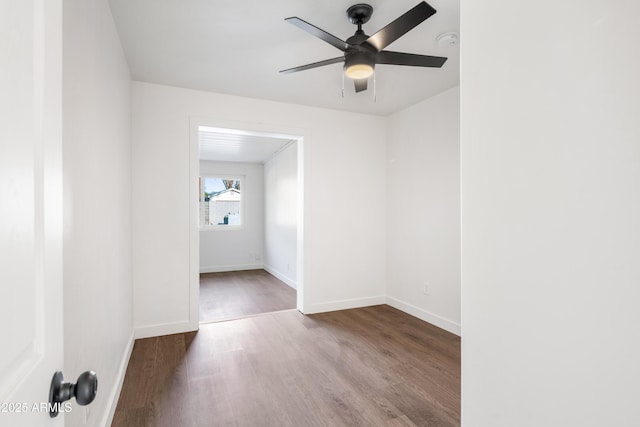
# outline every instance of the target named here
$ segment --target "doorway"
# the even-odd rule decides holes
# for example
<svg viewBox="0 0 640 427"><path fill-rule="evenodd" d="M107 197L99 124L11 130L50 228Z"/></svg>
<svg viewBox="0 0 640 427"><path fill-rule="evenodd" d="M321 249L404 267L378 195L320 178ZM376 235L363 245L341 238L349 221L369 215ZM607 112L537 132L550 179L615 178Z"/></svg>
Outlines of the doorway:
<svg viewBox="0 0 640 427"><path fill-rule="evenodd" d="M199 323L214 322L287 309L302 309L302 276L298 267L302 264L303 175L302 136L280 132L223 127L213 121L192 119L191 168L192 183L196 181L197 193L195 198L195 225L192 229L191 261L192 277L191 289Z"/></svg>

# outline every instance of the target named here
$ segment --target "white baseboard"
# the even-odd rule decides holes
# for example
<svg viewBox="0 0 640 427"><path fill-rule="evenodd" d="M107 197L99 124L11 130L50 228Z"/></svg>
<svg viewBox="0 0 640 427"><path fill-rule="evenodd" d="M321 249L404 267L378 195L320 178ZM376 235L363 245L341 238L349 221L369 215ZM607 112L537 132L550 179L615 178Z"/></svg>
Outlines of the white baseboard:
<svg viewBox="0 0 640 427"><path fill-rule="evenodd" d="M237 271L252 270L259 269L263 269L263 264L239 264L237 265L208 266L200 267L200 273L211 273L220 272Z"/></svg>
<svg viewBox="0 0 640 427"><path fill-rule="evenodd" d="M134 330L132 332L126 347L118 369L116 381L114 386L111 392L106 406L108 410L104 414L101 425L105 427L111 426L123 384L126 372L133 348L135 339L134 336Z"/></svg>
<svg viewBox="0 0 640 427"><path fill-rule="evenodd" d="M161 324L138 327L135 328L135 338L137 339L168 335L193 331L199 328L195 327L188 321L179 322L162 324Z"/></svg>
<svg viewBox="0 0 640 427"><path fill-rule="evenodd" d="M312 304L309 311L308 309L304 314L310 314L357 308L385 304L385 296L379 296L342 300Z"/></svg>
<svg viewBox="0 0 640 427"><path fill-rule="evenodd" d="M459 336L461 335L461 326L460 324L433 313L392 297L386 296L386 304L429 323L430 323L447 331Z"/></svg>
<svg viewBox="0 0 640 427"><path fill-rule="evenodd" d="M277 270L265 264L263 267L265 271L266 271L275 277L289 286L294 289L297 289L297 285L295 281L292 280Z"/></svg>

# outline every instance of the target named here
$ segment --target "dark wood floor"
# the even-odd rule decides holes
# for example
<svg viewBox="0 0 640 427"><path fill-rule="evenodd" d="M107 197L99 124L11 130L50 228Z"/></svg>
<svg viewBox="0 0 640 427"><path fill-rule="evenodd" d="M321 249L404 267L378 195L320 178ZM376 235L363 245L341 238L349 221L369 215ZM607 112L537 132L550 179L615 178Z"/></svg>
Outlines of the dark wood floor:
<svg viewBox="0 0 640 427"><path fill-rule="evenodd" d="M296 308L296 290L290 287L264 270L241 271L200 274L200 322L206 322L217 321L282 310Z"/></svg>
<svg viewBox="0 0 640 427"><path fill-rule="evenodd" d="M112 426L460 426L460 341L458 337L388 306L378 306L305 316L294 310L280 312L225 322L203 324L198 332L136 340Z"/></svg>

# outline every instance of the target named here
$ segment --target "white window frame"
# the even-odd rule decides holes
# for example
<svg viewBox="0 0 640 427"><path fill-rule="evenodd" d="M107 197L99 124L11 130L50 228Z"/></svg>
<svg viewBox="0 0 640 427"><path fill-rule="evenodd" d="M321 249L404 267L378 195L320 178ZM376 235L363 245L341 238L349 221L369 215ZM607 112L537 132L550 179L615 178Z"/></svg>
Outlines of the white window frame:
<svg viewBox="0 0 640 427"><path fill-rule="evenodd" d="M238 225L221 224L207 225L202 224L202 220L200 217L200 204L204 199L204 185L201 185L199 197L201 201L199 201L198 219L199 229L202 231L231 231L244 229L246 217L245 213L246 183L246 175L224 174L200 173L199 177L203 182L205 178L231 180L240 180L240 191L241 195L240 200L240 224Z"/></svg>

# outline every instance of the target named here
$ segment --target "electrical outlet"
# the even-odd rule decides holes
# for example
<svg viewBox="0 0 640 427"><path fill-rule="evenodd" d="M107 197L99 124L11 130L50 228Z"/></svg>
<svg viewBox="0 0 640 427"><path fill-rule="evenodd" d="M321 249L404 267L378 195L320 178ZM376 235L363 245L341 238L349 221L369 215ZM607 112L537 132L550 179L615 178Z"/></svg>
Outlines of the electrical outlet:
<svg viewBox="0 0 640 427"><path fill-rule="evenodd" d="M426 295L430 295L431 287L430 283L427 281L425 281L423 285L423 293Z"/></svg>
<svg viewBox="0 0 640 427"><path fill-rule="evenodd" d="M261 256L260 253L256 253L255 255L255 259L256 261L260 261L261 260Z"/></svg>

